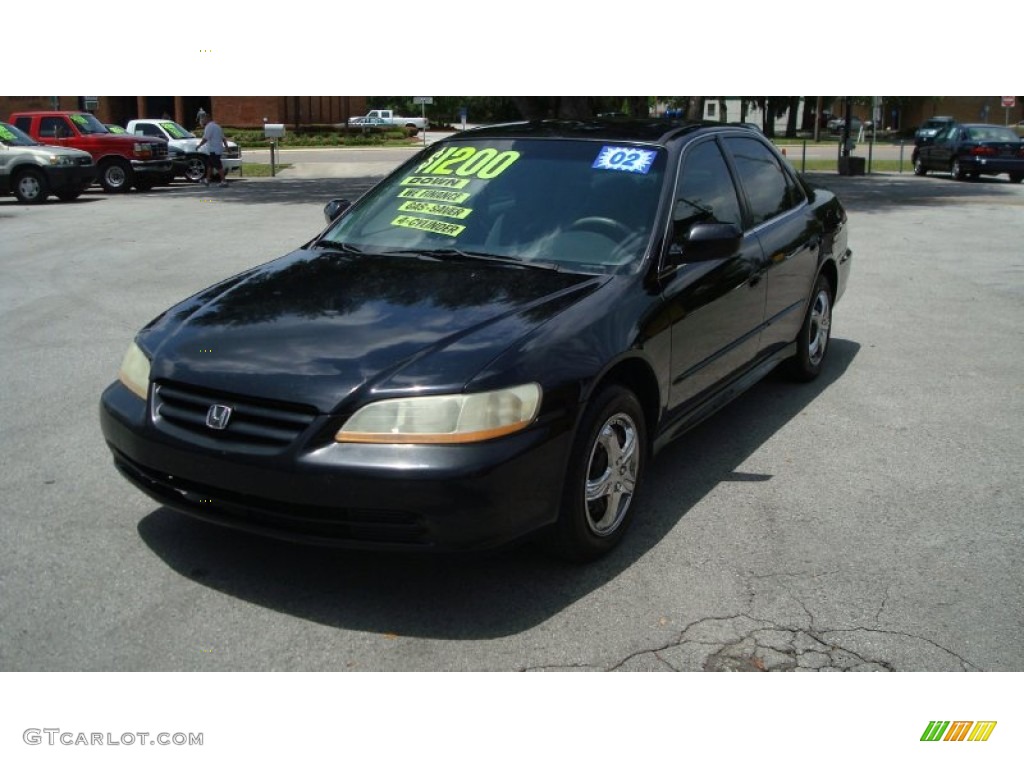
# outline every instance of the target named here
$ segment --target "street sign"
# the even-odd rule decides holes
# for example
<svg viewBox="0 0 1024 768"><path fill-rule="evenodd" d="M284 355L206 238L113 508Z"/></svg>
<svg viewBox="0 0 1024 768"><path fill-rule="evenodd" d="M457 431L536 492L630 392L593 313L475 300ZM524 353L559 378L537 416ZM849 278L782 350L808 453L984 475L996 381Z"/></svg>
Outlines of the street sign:
<svg viewBox="0 0 1024 768"><path fill-rule="evenodd" d="M1001 99L1001 106L1005 108L1015 108L1015 96L1002 96Z"/></svg>
<svg viewBox="0 0 1024 768"><path fill-rule="evenodd" d="M433 98L425 96L418 96L413 98L413 104L429 105L433 105Z"/></svg>

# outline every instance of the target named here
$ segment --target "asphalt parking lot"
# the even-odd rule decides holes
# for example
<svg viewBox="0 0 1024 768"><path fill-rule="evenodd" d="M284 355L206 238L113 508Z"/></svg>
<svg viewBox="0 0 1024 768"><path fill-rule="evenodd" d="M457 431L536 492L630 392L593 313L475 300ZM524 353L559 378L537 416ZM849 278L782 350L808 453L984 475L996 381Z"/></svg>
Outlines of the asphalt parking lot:
<svg viewBox="0 0 1024 768"><path fill-rule="evenodd" d="M298 247L321 228L326 199L361 194L376 177L240 179L226 189L180 186L119 196L90 192L74 203L28 207L0 197L0 345L4 374L0 397L0 587L0 670L17 670L932 670L1024 670L1023 442L1024 186L1001 179L967 183L897 174L850 178L818 174L848 205L854 258L851 285L835 311L830 364L820 380L801 387L773 375L660 455L651 468L636 524L621 549L586 568L560 564L530 546L486 556L431 558L310 550L207 526L161 507L128 485L114 470L98 427L98 401L136 330L171 304L213 282Z"/></svg>

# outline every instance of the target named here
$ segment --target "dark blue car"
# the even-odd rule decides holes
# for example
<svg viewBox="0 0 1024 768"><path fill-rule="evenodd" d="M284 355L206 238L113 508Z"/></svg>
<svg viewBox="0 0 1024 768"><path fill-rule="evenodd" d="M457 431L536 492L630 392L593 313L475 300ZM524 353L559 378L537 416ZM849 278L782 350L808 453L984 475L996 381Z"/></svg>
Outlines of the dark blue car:
<svg viewBox="0 0 1024 768"><path fill-rule="evenodd" d="M940 130L931 143L919 147L915 150L914 173L922 176L931 171L948 172L955 180L976 179L983 175L992 176L1007 174L1011 182L1020 183L1024 178L1024 141L1009 127L986 124L968 124L950 123Z"/></svg>

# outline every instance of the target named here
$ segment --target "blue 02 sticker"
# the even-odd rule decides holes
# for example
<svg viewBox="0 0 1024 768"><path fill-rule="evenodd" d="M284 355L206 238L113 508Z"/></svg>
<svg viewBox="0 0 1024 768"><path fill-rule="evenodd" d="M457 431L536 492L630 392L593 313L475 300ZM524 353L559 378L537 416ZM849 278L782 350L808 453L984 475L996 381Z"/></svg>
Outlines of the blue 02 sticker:
<svg viewBox="0 0 1024 768"><path fill-rule="evenodd" d="M600 151L592 167L598 169L612 170L643 174L647 174L656 156L656 151L632 147L604 146Z"/></svg>

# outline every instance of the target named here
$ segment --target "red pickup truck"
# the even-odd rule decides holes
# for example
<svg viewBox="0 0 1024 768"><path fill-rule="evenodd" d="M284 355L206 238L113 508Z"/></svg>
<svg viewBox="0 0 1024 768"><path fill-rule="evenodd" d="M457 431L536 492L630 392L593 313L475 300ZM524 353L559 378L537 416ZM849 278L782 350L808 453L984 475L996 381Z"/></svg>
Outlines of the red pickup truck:
<svg viewBox="0 0 1024 768"><path fill-rule="evenodd" d="M84 150L91 154L96 165L99 182L106 192L122 192L133 186L140 190L147 190L159 183L165 183L173 177L172 163L169 157L166 141L145 137L112 133L92 114L84 112L54 111L14 112L8 121L41 143Z"/></svg>

